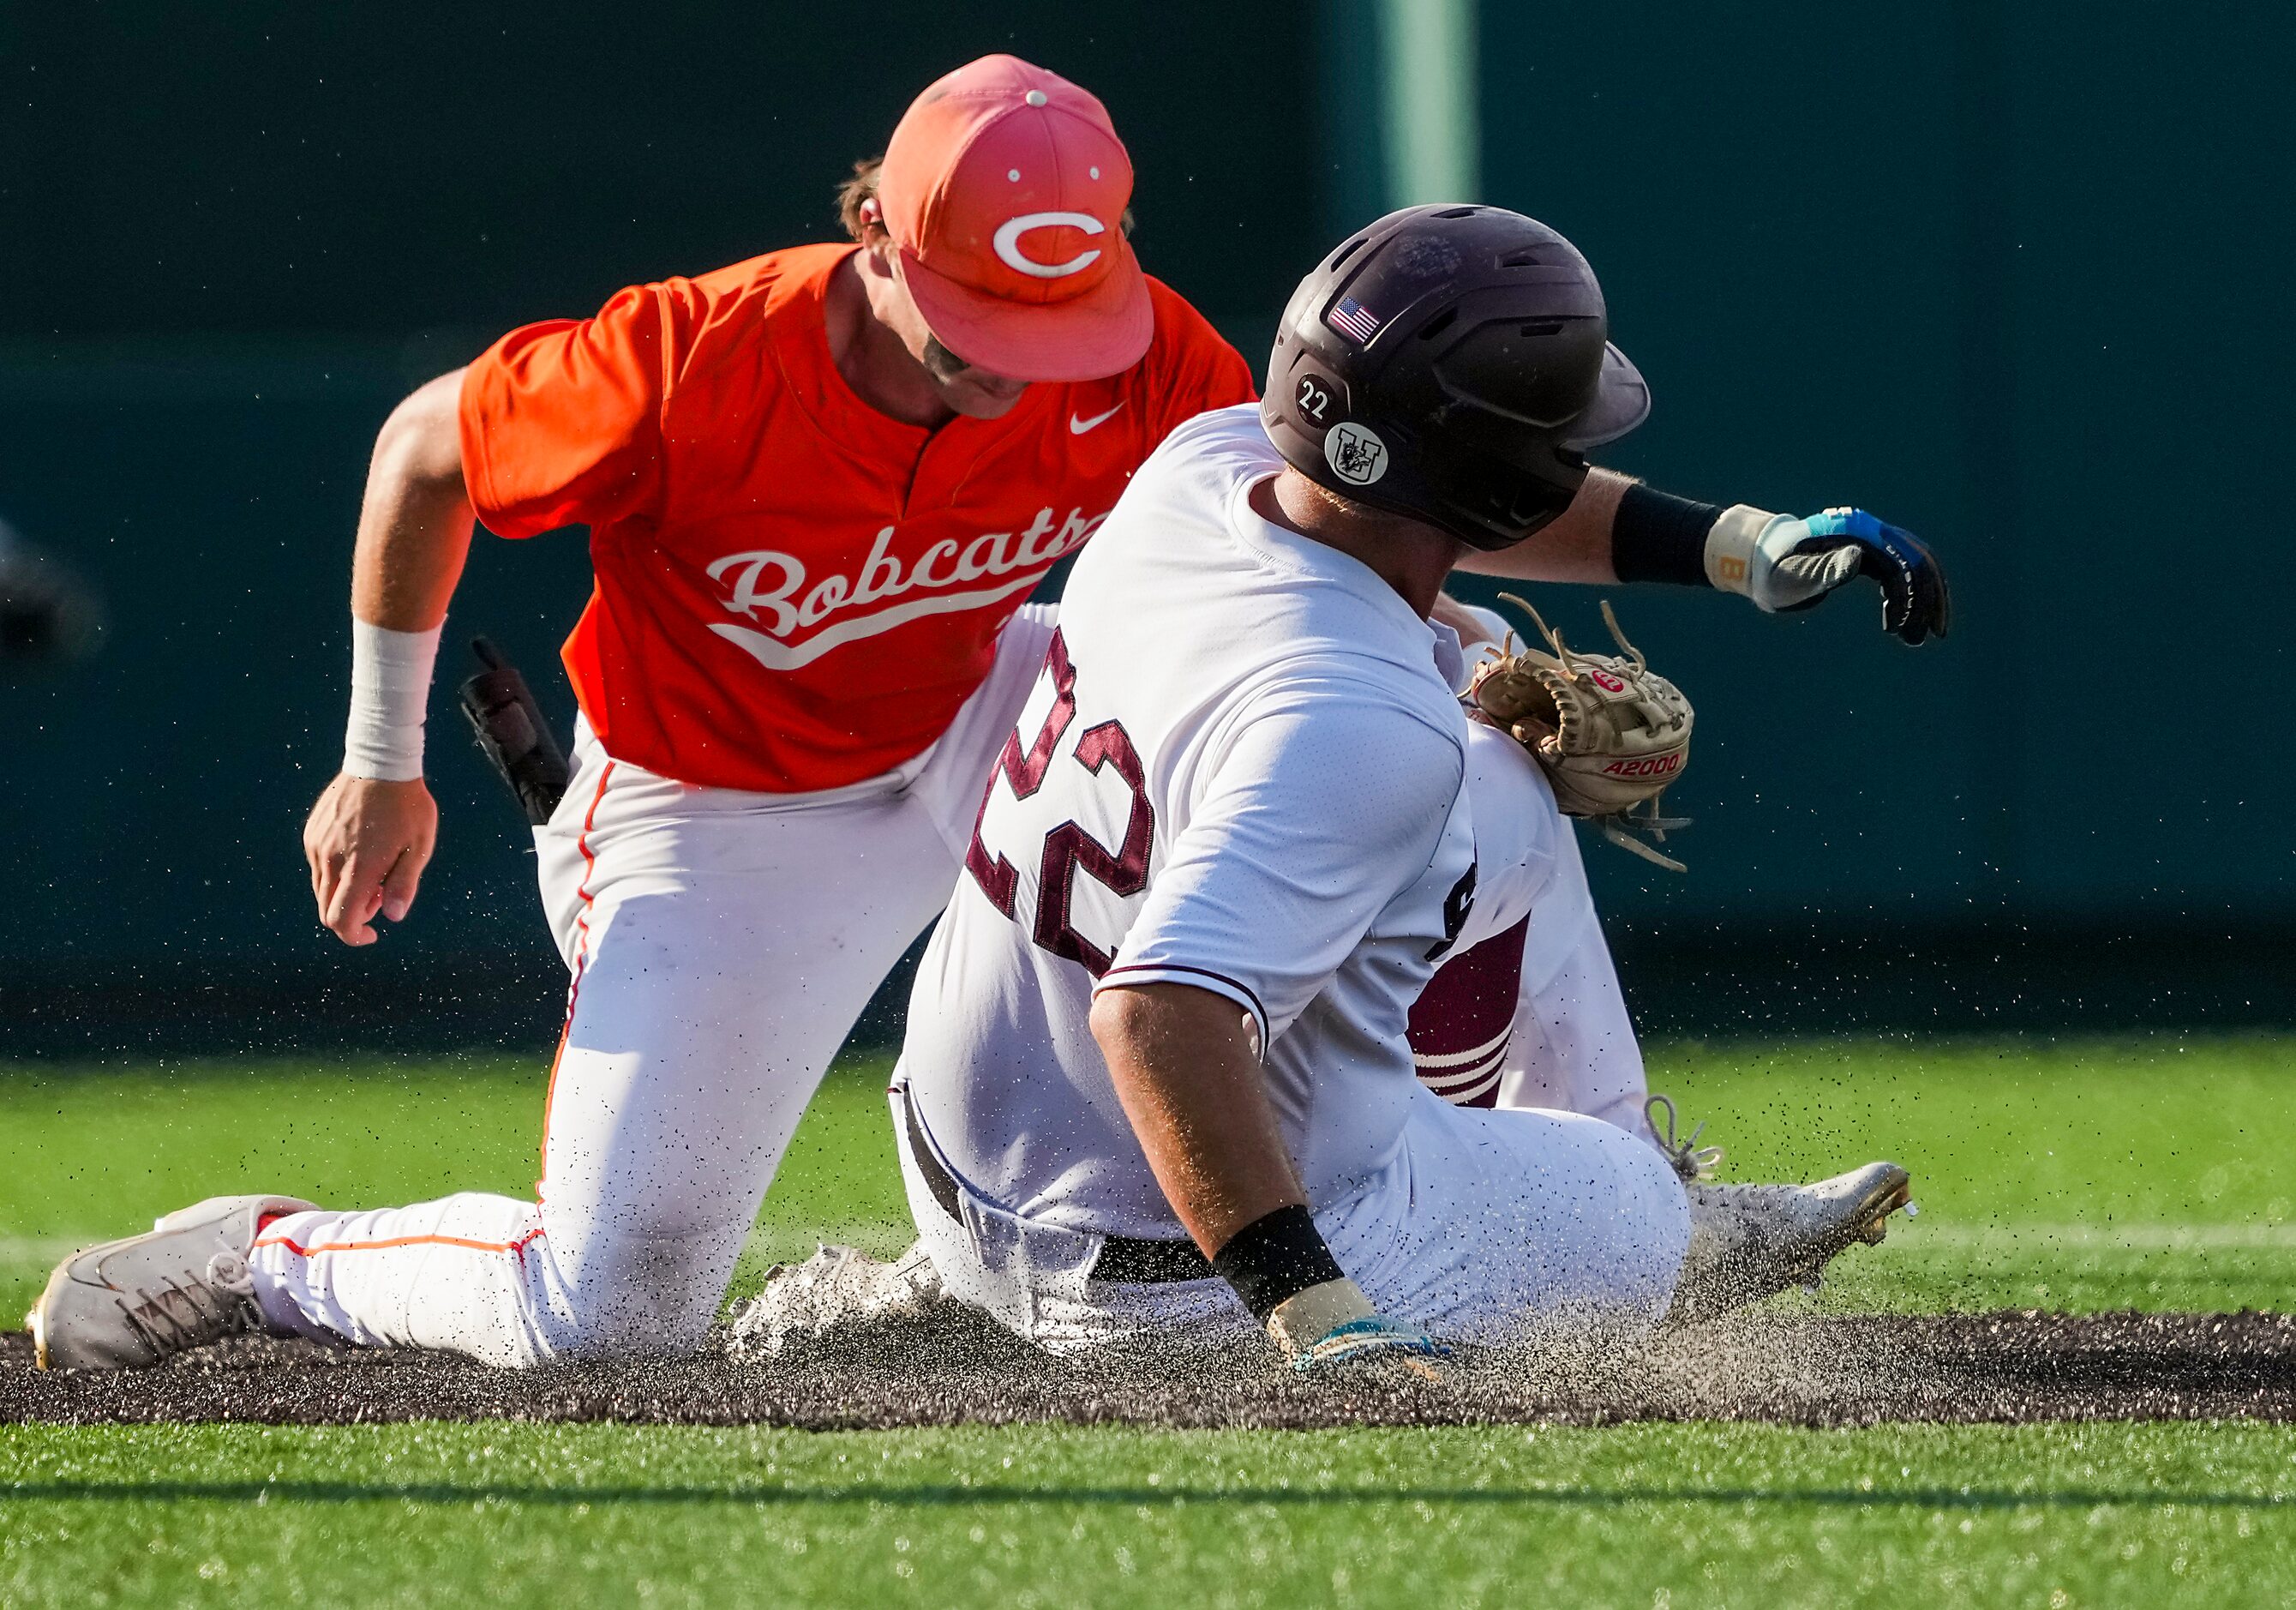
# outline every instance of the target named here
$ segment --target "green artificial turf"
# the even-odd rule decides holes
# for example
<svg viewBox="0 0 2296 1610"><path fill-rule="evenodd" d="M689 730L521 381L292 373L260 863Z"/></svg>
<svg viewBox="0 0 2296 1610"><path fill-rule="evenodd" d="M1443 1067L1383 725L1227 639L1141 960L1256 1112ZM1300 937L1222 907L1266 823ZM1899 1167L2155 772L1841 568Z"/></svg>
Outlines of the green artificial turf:
<svg viewBox="0 0 2296 1610"><path fill-rule="evenodd" d="M1822 1304L1868 1308L2296 1308L2296 1214L2276 1143L2296 1127L2296 1039L2255 1039L1915 1045L1853 1041L1653 1047L1651 1078L1730 1150L1724 1173L1734 1179L1815 1177L1882 1154L1913 1170L1922 1216L1894 1229L1888 1245L1843 1258ZM470 1188L525 1194L536 1172L544 1071L535 1061L362 1061L90 1069L0 1064L0 1316L21 1314L47 1265L74 1244L123 1233L206 1194L271 1188L344 1205L377 1205ZM849 1240L887 1254L908 1238L882 1097L885 1061L880 1056L850 1060L826 1081L793 1144L735 1286L743 1291L773 1258L805 1254L817 1238Z"/></svg>
<svg viewBox="0 0 2296 1610"><path fill-rule="evenodd" d="M1886 1246L1839 1260L1821 1305L1833 1308L2219 1310L2296 1308L2296 1197L2277 1144L2296 1124L2296 1039L2259 1037L1921 1045L1852 1041L1658 1047L1650 1058L1652 1088L1674 1090L1730 1153L1722 1172L1734 1179L1815 1179L1876 1156L1891 1156L1912 1171L1920 1218L1894 1226Z"/></svg>
<svg viewBox="0 0 2296 1610"><path fill-rule="evenodd" d="M876 1433L497 1424L350 1428L0 1426L0 1604L931 1604L1008 1607L1193 1605L1628 1606L2280 1604L2296 1598L2296 1433L2266 1425L1904 1426L1823 1433L1751 1425L1200 1434L1056 1426ZM2296 1307L2296 1225L2275 1149L2296 1092L2296 1040L1675 1046L1652 1050L1652 1079L1730 1148L1730 1177L1811 1176L1885 1154L1914 1170L1923 1216L1839 1262L1826 1306ZM0 1314L20 1312L53 1256L209 1193L271 1187L347 1204L411 1200L455 1188L529 1189L543 1093L540 1067L521 1061L0 1069ZM826 1236L890 1252L906 1240L882 1099L882 1059L834 1073L799 1133L736 1284Z"/></svg>
<svg viewBox="0 0 2296 1610"><path fill-rule="evenodd" d="M12 1606L586 1604L1053 1606L2226 1606L2284 1603L2296 1590L2296 1443L2279 1428L2244 1425L1897 1426L1844 1433L1745 1425L1244 1433L1032 1428L841 1433L496 1424L344 1428L20 1428L0 1431L0 1601Z"/></svg>

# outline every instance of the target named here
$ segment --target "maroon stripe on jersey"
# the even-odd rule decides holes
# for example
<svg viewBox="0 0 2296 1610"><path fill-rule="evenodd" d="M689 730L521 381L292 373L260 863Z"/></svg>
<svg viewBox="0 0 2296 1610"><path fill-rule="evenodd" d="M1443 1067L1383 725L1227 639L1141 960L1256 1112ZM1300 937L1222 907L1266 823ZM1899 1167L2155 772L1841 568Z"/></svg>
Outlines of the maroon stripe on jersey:
<svg viewBox="0 0 2296 1610"><path fill-rule="evenodd" d="M1495 1062L1486 1072L1474 1080L1455 1088L1447 1088L1436 1092L1452 1105L1488 1109L1495 1107L1498 1092L1503 1081L1503 1069Z"/></svg>
<svg viewBox="0 0 2296 1610"><path fill-rule="evenodd" d="M1516 1009L1528 925L1526 918L1448 960L1433 975L1410 1013L1408 1037L1419 1078L1432 1090L1458 1105L1496 1106L1509 1030Z"/></svg>

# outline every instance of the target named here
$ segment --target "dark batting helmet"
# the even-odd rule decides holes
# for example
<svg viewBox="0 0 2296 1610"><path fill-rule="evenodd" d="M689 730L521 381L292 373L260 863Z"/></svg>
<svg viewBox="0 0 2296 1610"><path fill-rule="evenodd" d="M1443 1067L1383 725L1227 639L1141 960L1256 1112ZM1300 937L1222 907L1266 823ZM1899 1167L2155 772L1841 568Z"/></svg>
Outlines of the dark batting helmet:
<svg viewBox="0 0 2296 1610"><path fill-rule="evenodd" d="M1345 497L1430 522L1480 550L1504 549L1537 531L1569 506L1587 472L1582 451L1625 434L1647 416L1650 398L1640 374L1609 341L1605 304L1595 275L1582 255L1555 231L1517 213L1477 204L1411 207L1382 218L1341 243L1299 285L1285 311L1270 362L1262 421L1279 452L1300 472Z"/></svg>

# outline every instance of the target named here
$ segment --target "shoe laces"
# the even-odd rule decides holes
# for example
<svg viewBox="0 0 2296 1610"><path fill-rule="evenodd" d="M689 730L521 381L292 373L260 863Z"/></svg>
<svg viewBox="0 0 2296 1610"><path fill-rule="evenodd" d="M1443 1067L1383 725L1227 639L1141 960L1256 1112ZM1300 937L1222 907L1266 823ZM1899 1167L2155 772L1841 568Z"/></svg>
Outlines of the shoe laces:
<svg viewBox="0 0 2296 1610"><path fill-rule="evenodd" d="M209 1261L207 1278L186 1283L170 1275L157 1287L135 1287L118 1302L128 1326L160 1357L166 1357L259 1328L259 1315L245 1262L225 1253Z"/></svg>
<svg viewBox="0 0 2296 1610"><path fill-rule="evenodd" d="M1644 1109L1647 1123L1662 1153L1685 1185L1696 1183L1711 1174L1726 1155L1722 1146L1697 1145L1705 1127L1703 1121L1696 1125L1687 1138L1677 1140L1677 1113L1671 1097L1662 1093L1648 1096ZM1661 1133L1659 1118L1662 1110L1665 1125Z"/></svg>

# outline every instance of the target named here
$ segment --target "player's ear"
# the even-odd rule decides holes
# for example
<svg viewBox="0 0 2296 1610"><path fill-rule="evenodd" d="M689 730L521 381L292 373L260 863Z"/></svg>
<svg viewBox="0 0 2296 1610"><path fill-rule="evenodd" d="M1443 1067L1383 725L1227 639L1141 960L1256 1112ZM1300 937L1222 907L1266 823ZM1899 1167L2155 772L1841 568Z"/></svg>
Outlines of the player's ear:
<svg viewBox="0 0 2296 1610"><path fill-rule="evenodd" d="M874 259L876 267L884 272L890 273L896 246L883 222L881 204L873 197L863 201L857 210L859 228L857 237L863 250Z"/></svg>

